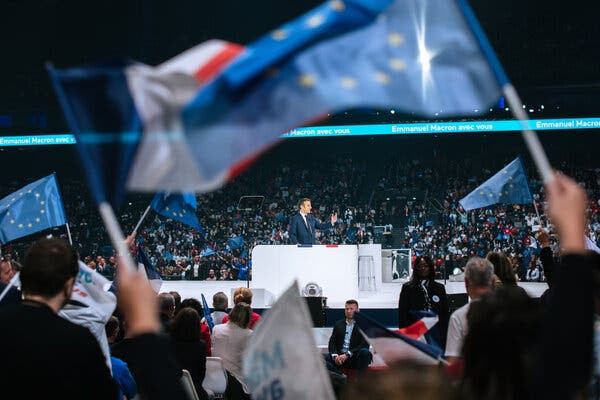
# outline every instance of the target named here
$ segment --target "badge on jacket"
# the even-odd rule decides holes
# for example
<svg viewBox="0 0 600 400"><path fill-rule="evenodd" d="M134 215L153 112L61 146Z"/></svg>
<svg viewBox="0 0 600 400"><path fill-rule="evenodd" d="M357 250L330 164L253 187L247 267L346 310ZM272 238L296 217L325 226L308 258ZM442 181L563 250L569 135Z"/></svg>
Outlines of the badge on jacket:
<svg viewBox="0 0 600 400"><path fill-rule="evenodd" d="M438 295L433 295L432 298L433 301L437 303L441 300L440 299Z"/></svg>

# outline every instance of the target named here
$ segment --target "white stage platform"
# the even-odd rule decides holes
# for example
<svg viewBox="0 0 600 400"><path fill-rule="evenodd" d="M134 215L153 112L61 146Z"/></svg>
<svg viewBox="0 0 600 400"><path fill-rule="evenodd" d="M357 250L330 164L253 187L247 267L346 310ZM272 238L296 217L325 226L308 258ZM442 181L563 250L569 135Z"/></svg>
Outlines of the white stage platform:
<svg viewBox="0 0 600 400"><path fill-rule="evenodd" d="M212 296L217 292L221 291L227 294L232 307L231 292L237 288L246 286L246 281L164 281L160 291L162 292L175 291L179 292L183 299L189 297L200 298L203 293L209 305L212 306ZM397 308L398 300L401 287L404 281L396 283L383 283L378 291L373 293L359 293L356 299L358 300L361 308L393 309ZM253 307L258 308L269 308L275 300L275 296L270 296L266 294L264 289L256 288L252 288L254 294ZM538 297L549 287L544 283L536 283L522 282L518 284L523 287L532 297ZM465 293L464 282L453 282L447 281L446 286L446 290L448 294L461 293ZM343 308L343 302L335 302L327 301L328 308Z"/></svg>
<svg viewBox="0 0 600 400"><path fill-rule="evenodd" d="M391 276L390 263L382 263L382 251L380 243L369 245L321 245L307 246L285 245L272 246L262 245L254 247L252 251L253 269L253 280L249 283L254 295L252 304L254 308L269 308L281 293L297 280L301 290L309 283L315 283L321 287L329 308L343 308L347 299L357 299L361 308L380 309L396 309L402 285L406 280L384 282L383 274ZM202 293L212 306L212 296L219 291L226 293L232 306L232 294L235 289L246 285L246 281L164 281L160 292L177 290L183 298L192 297L200 299ZM534 283L524 282L519 284L533 297L539 297L548 287L546 283ZM445 285L447 294L465 293L464 282L447 281Z"/></svg>

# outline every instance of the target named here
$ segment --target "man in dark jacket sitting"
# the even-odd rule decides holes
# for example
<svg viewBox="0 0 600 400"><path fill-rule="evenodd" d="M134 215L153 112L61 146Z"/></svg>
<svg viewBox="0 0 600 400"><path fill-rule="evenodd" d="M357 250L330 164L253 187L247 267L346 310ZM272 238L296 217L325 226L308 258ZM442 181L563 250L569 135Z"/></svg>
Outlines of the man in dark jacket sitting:
<svg viewBox="0 0 600 400"><path fill-rule="evenodd" d="M348 300L345 304L345 319L337 321L334 325L328 348L329 354L324 354L328 369L339 373L341 368L356 369L359 371L364 371L372 361L372 355L369 350L369 345L359 330L354 321L354 314L359 311L358 301L354 300Z"/></svg>

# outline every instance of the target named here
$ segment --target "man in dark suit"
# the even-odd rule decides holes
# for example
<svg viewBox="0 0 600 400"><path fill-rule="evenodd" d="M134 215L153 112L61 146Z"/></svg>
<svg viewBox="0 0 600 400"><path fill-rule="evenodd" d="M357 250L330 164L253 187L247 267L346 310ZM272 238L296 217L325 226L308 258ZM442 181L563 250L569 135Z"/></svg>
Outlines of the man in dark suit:
<svg viewBox="0 0 600 400"><path fill-rule="evenodd" d="M10 287L7 292L4 296L0 301L0 306L5 306L17 304L21 302L21 291L14 287ZM4 291L8 285L0 282L0 294L4 292Z"/></svg>
<svg viewBox="0 0 600 400"><path fill-rule="evenodd" d="M365 370L372 361L372 355L369 350L369 345L359 330L354 321L354 314L359 311L358 301L354 300L348 300L345 304L345 319L337 321L334 325L328 348L329 354L324 354L328 369L335 372L340 372L340 368L356 369L360 372Z"/></svg>
<svg viewBox="0 0 600 400"><path fill-rule="evenodd" d="M291 244L315 244L315 233L316 229L324 229L333 228L337 220L337 214L335 213L331 215L330 222L322 223L315 218L311 213L311 201L307 198L303 198L298 202L299 213L291 217L288 231Z"/></svg>

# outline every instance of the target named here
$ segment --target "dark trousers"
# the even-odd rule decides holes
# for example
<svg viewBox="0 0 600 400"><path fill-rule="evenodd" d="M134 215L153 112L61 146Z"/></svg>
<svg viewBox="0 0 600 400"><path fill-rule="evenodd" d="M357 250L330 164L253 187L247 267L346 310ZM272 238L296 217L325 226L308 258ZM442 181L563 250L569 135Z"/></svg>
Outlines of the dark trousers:
<svg viewBox="0 0 600 400"><path fill-rule="evenodd" d="M340 366L336 364L332 356L328 353L323 355L327 365L328 370L338 373L341 373L340 367L349 369L357 369L360 373L367 369L372 360L372 355L368 348L363 348L358 351L352 354L352 356L346 359L346 361Z"/></svg>
<svg viewBox="0 0 600 400"><path fill-rule="evenodd" d="M233 375L227 372L228 380L226 389L224 395L224 399L229 400L251 400L250 396L244 392L242 385Z"/></svg>

